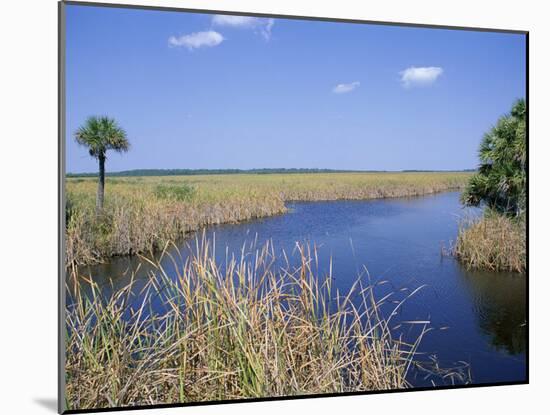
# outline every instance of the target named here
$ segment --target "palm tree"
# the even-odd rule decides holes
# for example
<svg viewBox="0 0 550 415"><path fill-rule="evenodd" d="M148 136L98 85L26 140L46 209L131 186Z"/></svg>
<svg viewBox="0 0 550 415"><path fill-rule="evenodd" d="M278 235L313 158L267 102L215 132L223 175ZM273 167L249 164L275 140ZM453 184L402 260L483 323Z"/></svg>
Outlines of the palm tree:
<svg viewBox="0 0 550 415"><path fill-rule="evenodd" d="M96 213L99 214L103 211L104 197L105 167L106 154L107 150L114 150L118 152L125 152L129 150L130 146L126 136L126 132L120 127L114 119L104 116L101 117L93 116L88 118L84 124L78 128L74 135L77 142L89 149L89 154L98 160L99 164L99 173L98 188L96 202Z"/></svg>
<svg viewBox="0 0 550 415"><path fill-rule="evenodd" d="M470 180L462 196L462 201L467 205L477 206L483 202L489 207L502 213L515 216L520 216L525 212L526 204L526 171L527 167L526 116L526 103L524 99L519 99L514 104L509 114L501 117L493 128L485 134L480 145L479 152L480 165L477 173Z"/></svg>

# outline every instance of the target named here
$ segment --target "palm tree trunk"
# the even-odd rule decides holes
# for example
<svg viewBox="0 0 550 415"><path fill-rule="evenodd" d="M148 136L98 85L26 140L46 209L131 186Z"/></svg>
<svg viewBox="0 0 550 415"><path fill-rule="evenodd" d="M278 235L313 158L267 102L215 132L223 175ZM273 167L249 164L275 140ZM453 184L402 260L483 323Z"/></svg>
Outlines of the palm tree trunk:
<svg viewBox="0 0 550 415"><path fill-rule="evenodd" d="M98 187L96 201L96 214L99 215L103 212L104 199L104 195L105 175L105 154L100 154L98 158L99 162L99 174Z"/></svg>

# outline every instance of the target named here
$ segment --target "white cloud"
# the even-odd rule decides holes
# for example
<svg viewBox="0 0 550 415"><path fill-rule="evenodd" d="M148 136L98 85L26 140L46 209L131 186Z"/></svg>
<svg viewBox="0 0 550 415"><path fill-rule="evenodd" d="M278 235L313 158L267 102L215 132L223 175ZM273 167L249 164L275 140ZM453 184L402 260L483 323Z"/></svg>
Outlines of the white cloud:
<svg viewBox="0 0 550 415"><path fill-rule="evenodd" d="M437 79L443 72L443 68L439 67L416 67L412 66L400 72L402 85L406 88L417 86L427 86L433 84Z"/></svg>
<svg viewBox="0 0 550 415"><path fill-rule="evenodd" d="M267 40L270 40L272 28L275 22L273 18L261 18L246 16L215 15L212 17L212 23L213 25L229 27L249 29L254 29Z"/></svg>
<svg viewBox="0 0 550 415"><path fill-rule="evenodd" d="M246 16L219 15L214 15L212 19L212 23L216 25L222 26L245 27L252 27L256 25L259 18Z"/></svg>
<svg viewBox="0 0 550 415"><path fill-rule="evenodd" d="M354 90L360 86L360 81L356 81L351 83L345 84L339 84L334 87L332 91L333 92L337 94L341 94L350 92Z"/></svg>
<svg viewBox="0 0 550 415"><path fill-rule="evenodd" d="M202 32L197 32L177 37L172 36L168 39L169 45L177 47L181 46L185 47L190 50L191 50L203 47L213 47L218 45L224 41L224 37L219 33L215 31L206 31Z"/></svg>

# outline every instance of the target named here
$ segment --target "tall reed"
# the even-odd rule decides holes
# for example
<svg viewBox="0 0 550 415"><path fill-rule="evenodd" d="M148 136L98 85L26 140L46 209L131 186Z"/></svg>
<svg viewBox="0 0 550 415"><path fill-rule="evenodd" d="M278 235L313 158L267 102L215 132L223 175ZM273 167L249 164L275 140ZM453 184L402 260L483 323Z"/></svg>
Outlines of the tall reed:
<svg viewBox="0 0 550 415"><path fill-rule="evenodd" d="M222 266L216 262L213 245L204 239L197 239L192 254L184 260L168 243L157 260L143 258L152 268L136 302L136 283L134 278L124 287L106 296L92 279L74 274L68 282L69 299L66 314L66 404L68 409L83 409L168 403L316 394L339 392L398 389L410 387L407 377L416 359L419 343L428 329L425 322L419 322L420 332L410 344L392 333L393 320L404 300L393 303L391 295L376 300L373 286L359 278L349 292L342 295L334 288L332 272L322 277L317 271L315 250L298 244L299 260L294 266L287 260L282 267L271 244L229 259ZM175 275L169 276L163 261L173 265ZM383 311L388 306L392 307L386 315Z"/></svg>
<svg viewBox="0 0 550 415"><path fill-rule="evenodd" d="M454 253L467 267L486 269L497 271L508 271L524 273L527 267L526 258L526 222L525 217L514 218L491 211L487 211L481 219L464 221L461 225L458 237L454 247Z"/></svg>

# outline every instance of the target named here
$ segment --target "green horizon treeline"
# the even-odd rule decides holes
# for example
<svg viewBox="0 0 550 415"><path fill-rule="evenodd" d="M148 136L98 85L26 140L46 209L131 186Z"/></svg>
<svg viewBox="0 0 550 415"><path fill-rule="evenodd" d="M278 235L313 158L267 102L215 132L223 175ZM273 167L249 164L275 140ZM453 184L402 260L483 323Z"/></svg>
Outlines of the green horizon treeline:
<svg viewBox="0 0 550 415"><path fill-rule="evenodd" d="M448 170L433 170L409 169L397 171L375 170L351 170L339 169L317 168L258 168L256 169L136 169L105 173L106 177L164 176L208 175L229 174L293 174L316 173L378 173L421 172L474 172L476 169ZM82 173L69 173L65 174L67 178L77 178L98 177L97 173L86 172Z"/></svg>

